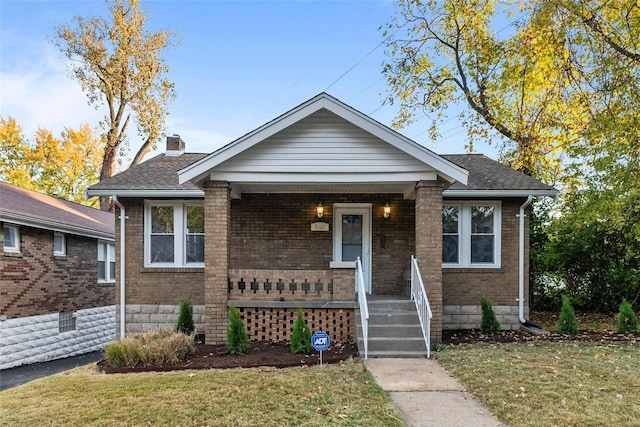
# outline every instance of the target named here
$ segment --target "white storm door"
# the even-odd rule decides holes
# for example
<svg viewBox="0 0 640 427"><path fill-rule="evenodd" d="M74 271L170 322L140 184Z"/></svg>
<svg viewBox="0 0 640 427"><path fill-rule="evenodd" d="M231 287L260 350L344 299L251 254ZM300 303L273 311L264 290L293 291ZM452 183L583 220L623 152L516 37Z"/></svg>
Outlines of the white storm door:
<svg viewBox="0 0 640 427"><path fill-rule="evenodd" d="M363 276L367 293L371 293L371 204L334 204L334 242L333 257L334 265L341 265L345 267L351 266L355 266L355 262L358 257L362 260Z"/></svg>

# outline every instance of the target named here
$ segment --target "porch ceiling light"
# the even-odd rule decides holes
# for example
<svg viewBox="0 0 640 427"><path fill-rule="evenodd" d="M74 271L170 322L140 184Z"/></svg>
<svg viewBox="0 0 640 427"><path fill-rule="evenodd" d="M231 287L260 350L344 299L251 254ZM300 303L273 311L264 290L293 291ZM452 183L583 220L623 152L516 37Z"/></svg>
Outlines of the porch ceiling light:
<svg viewBox="0 0 640 427"><path fill-rule="evenodd" d="M322 203L323 202L319 202L316 209L317 216L318 218L322 218L323 217L324 209Z"/></svg>
<svg viewBox="0 0 640 427"><path fill-rule="evenodd" d="M391 209L388 203L389 202L386 202L383 209L383 215L385 219L388 219L390 216Z"/></svg>

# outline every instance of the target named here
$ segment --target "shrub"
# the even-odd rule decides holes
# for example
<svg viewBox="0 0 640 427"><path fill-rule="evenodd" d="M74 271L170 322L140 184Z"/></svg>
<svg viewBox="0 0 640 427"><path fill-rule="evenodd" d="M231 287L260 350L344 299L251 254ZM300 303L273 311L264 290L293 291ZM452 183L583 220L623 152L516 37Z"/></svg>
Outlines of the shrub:
<svg viewBox="0 0 640 427"><path fill-rule="evenodd" d="M632 308L631 304L624 298L619 307L618 322L618 333L636 333L638 330L638 320L636 315Z"/></svg>
<svg viewBox="0 0 640 427"><path fill-rule="evenodd" d="M578 322L572 305L568 296L564 296L561 310L560 315L558 321L557 328L559 333L567 335L575 335L578 330Z"/></svg>
<svg viewBox="0 0 640 427"><path fill-rule="evenodd" d="M500 324L496 318L493 308L489 301L483 298L481 300L481 305L482 315L480 328L483 333L494 334L500 331Z"/></svg>
<svg viewBox="0 0 640 427"><path fill-rule="evenodd" d="M227 337L227 348L231 354L246 353L249 343L249 338L240 314L238 310L235 306L231 305L229 309Z"/></svg>
<svg viewBox="0 0 640 427"><path fill-rule="evenodd" d="M193 317L193 307L191 303L190 299L184 299L180 301L180 311L176 326L176 332L181 332L188 335L194 332L195 328Z"/></svg>
<svg viewBox="0 0 640 427"><path fill-rule="evenodd" d="M290 345L290 353L303 353L308 354L311 350L311 331L304 320L302 309L298 307L297 312L297 319L294 321L292 334Z"/></svg>
<svg viewBox="0 0 640 427"><path fill-rule="evenodd" d="M112 367L126 367L145 366L175 363L183 361L195 351L193 334L188 335L171 331L167 329L159 328L137 335L132 335L105 345L104 353L107 364Z"/></svg>

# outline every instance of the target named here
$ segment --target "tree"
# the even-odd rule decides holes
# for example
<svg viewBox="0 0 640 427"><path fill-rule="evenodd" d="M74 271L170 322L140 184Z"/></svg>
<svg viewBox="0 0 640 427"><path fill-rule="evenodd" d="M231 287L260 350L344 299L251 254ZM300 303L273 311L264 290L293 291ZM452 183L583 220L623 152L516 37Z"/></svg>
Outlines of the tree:
<svg viewBox="0 0 640 427"><path fill-rule="evenodd" d="M550 182L554 181L557 175L563 146L574 139L583 122L583 110L574 98L566 96L565 88L570 84L564 71L567 66L561 39L554 36L554 27L548 27L550 20L543 14L519 19L504 32L493 30L502 13L497 0L457 0L417 2L409 0L398 0L398 12L391 20L385 33L390 56L384 65L384 73L390 85L389 102L400 101L400 110L394 125L398 127L410 122L417 111L422 110L441 117L446 108L463 100L470 109L472 114L463 113L463 121L470 135L469 149L477 138L486 138L493 132L502 138L503 160L518 170Z"/></svg>
<svg viewBox="0 0 640 427"><path fill-rule="evenodd" d="M20 127L11 116L6 119L0 117L0 179L27 189L38 191L90 206L95 205L96 200L86 200L85 193L86 188L97 181L103 143L94 134L88 124L83 124L76 130L68 128L61 132L61 139L54 138L52 131L42 128L38 129L33 142L25 138Z"/></svg>
<svg viewBox="0 0 640 427"><path fill-rule="evenodd" d="M312 336L311 331L305 321L301 307L297 308L297 317L293 324L291 340L290 341L290 353L303 353L308 354L311 350L311 338Z"/></svg>
<svg viewBox="0 0 640 427"><path fill-rule="evenodd" d="M90 105L106 105L107 113L100 125L103 131L102 137L105 144L100 173L100 181L111 176L115 172L116 158L127 136L127 129L132 113L137 123L138 133L145 140L131 163L136 165L156 144L164 129L167 104L175 98L174 85L165 76L169 69L161 55L165 49L173 44L174 35L166 30L151 32L145 29L146 17L140 6L140 0L115 0L109 4L110 19L98 16L87 19L75 15L72 26L68 24L56 28L54 43L71 62L72 77L78 81L87 95ZM110 206L107 200L101 200L101 207L107 210Z"/></svg>

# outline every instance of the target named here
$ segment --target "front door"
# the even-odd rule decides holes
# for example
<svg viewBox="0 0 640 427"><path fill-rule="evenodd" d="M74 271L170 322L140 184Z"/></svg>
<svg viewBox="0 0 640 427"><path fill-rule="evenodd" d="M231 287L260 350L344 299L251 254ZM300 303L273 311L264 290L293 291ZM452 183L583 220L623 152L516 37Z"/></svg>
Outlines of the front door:
<svg viewBox="0 0 640 427"><path fill-rule="evenodd" d="M359 256L362 261L363 276L367 293L371 293L371 204L334 204L334 247L333 254L334 262L343 263L354 263Z"/></svg>

